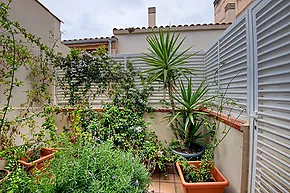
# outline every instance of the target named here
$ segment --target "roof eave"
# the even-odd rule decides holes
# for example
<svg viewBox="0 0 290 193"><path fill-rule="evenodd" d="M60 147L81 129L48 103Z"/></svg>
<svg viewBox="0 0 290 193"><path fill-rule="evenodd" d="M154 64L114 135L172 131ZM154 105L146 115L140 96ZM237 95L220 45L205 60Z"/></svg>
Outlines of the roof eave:
<svg viewBox="0 0 290 193"><path fill-rule="evenodd" d="M186 31L197 31L216 30L224 30L232 23L224 23L220 24L216 23L218 24L210 24L184 25L174 26L176 25L171 26L171 31L179 32ZM158 27L156 26L152 28L151 27L145 28L146 27L138 28L140 27L134 28L117 29L115 28L113 29L113 33L114 35L133 34L137 34L152 33L152 31L157 32L161 29L164 31L168 30L169 26L165 26L165 27L162 26Z"/></svg>
<svg viewBox="0 0 290 193"><path fill-rule="evenodd" d="M114 37L115 38L104 38L92 39L94 38L86 39L80 39L76 40L78 39L70 40L63 40L62 43L66 45L76 44L80 44L95 43L99 43L113 41L117 41L118 39Z"/></svg>

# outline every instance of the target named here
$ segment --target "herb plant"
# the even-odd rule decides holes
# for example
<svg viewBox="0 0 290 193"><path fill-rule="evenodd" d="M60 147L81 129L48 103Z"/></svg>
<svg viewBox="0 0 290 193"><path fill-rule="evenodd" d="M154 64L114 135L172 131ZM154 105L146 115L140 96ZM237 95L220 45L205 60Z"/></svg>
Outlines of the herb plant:
<svg viewBox="0 0 290 193"><path fill-rule="evenodd" d="M43 188L48 192L96 192L100 193L115 192L126 192L130 193L135 192L143 192L149 183L149 175L145 167L143 166L138 157L134 157L131 153L127 153L114 148L113 144L108 142L100 144L95 142L79 140L77 144L69 148L69 151L61 151L57 152L55 157L51 164L49 171L47 171L46 175L41 181L38 187L41 192Z"/></svg>

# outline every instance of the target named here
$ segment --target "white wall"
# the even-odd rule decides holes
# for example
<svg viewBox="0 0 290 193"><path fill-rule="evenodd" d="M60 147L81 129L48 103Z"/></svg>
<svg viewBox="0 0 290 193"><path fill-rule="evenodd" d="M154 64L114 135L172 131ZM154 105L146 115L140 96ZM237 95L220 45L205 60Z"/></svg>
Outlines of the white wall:
<svg viewBox="0 0 290 193"><path fill-rule="evenodd" d="M171 28L171 31L175 31L180 34L180 40L186 37L186 39L182 45L180 51L184 50L192 46L191 51L199 51L207 49L221 34L229 25L208 25L206 26L201 26L179 27L175 27ZM130 33L126 30L114 30L114 35L118 40L118 54L131 54L144 52L148 52L148 44L145 38L152 33L152 29L136 29L134 32ZM157 32L159 29L153 29ZM168 30L165 27L164 31Z"/></svg>

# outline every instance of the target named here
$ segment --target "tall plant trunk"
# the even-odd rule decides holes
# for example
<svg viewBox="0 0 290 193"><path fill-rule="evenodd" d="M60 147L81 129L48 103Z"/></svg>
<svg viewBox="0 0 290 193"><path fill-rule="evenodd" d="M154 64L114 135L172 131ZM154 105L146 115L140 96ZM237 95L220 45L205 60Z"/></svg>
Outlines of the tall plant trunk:
<svg viewBox="0 0 290 193"><path fill-rule="evenodd" d="M172 110L172 114L174 118L176 114L176 112L174 100L172 96L173 96L173 84L170 80L168 83L168 91L170 103ZM179 139L178 134L176 131L177 126L175 121L173 124L173 121L170 125L171 128L174 133L175 137L178 139Z"/></svg>
<svg viewBox="0 0 290 193"><path fill-rule="evenodd" d="M190 133L191 130L190 125L192 124L188 124L188 125L186 129L185 137L183 143L185 144L182 144L186 147L189 147L190 144L188 144Z"/></svg>

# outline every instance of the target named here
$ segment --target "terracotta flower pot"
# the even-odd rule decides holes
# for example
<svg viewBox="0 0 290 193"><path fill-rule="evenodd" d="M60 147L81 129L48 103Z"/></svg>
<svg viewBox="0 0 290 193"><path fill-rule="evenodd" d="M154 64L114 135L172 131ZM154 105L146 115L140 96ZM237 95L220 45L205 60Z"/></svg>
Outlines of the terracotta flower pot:
<svg viewBox="0 0 290 193"><path fill-rule="evenodd" d="M7 180L9 175L10 175L10 171L4 169L0 169L0 174L4 173L4 177L1 176L0 181L0 185L5 181Z"/></svg>
<svg viewBox="0 0 290 193"><path fill-rule="evenodd" d="M24 166L27 172L33 169L34 168L36 168L42 171L46 164L45 161L46 161L52 158L54 155L55 150L51 148L42 148L40 152L40 158L36 160L29 162L27 162L27 158L23 157L19 160L20 164L24 165Z"/></svg>
<svg viewBox="0 0 290 193"><path fill-rule="evenodd" d="M189 183L185 181L183 173L179 163L176 163L177 169L183 186L184 192L185 193L223 193L225 188L229 185L229 183L226 179L216 167L214 167L211 171L212 178L214 179L214 182L203 182ZM200 161L189 161L189 164L193 164L198 167L200 163Z"/></svg>

